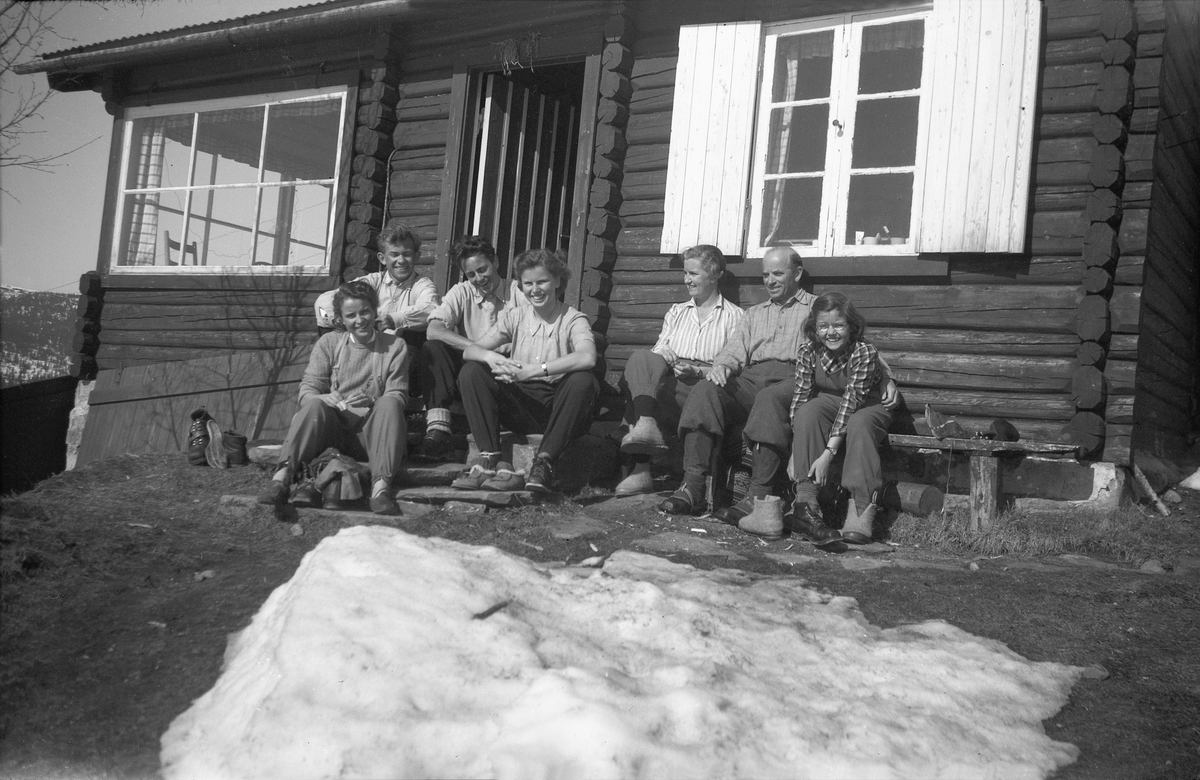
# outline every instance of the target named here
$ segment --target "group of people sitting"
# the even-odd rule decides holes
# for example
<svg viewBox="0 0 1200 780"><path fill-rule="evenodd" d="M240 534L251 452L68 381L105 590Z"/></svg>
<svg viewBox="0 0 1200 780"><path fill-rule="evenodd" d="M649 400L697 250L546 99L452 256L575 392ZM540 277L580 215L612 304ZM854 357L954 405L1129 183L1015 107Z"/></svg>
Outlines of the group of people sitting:
<svg viewBox="0 0 1200 780"><path fill-rule="evenodd" d="M451 405L459 399L479 452L452 484L462 489L553 491L555 462L570 442L588 430L599 391L596 342L586 316L560 300L569 272L559 253L541 249L524 252L514 260L514 282L504 283L493 246L477 235L457 242L450 257L465 277L440 299L434 284L415 270L422 242L409 228L394 224L380 233L378 258L385 268L321 296L316 303L319 326L333 328L316 342L300 387L300 405L282 447L278 470L259 501L272 504L284 502L303 470L329 446L368 464L371 476L370 509L378 514L399 514L391 487L406 453L410 367L423 388L427 428L419 450L426 459L442 459L451 448ZM625 475L615 490L620 495L654 492L651 458L668 447L665 431L677 431L683 446L683 481L659 507L668 514L693 515L708 511L705 486L727 431L741 426L753 463L747 497L732 506L714 509L714 517L768 539L783 535L777 519L765 518L760 510L786 470L794 483L794 504L785 521L793 532L818 544L869 542L883 478L878 450L900 399L889 368L865 337L865 321L840 292L814 296L800 288L804 272L800 257L790 248L774 248L763 257L762 276L768 300L744 310L722 297L717 286L725 271L724 255L714 246L700 245L683 252L683 280L689 299L670 308L654 348L631 354L620 385L626 396ZM842 484L850 493L846 520L840 532L825 526L816 491L830 479L832 460L844 448ZM540 433L543 437L527 474L501 458L501 428L523 434Z"/></svg>

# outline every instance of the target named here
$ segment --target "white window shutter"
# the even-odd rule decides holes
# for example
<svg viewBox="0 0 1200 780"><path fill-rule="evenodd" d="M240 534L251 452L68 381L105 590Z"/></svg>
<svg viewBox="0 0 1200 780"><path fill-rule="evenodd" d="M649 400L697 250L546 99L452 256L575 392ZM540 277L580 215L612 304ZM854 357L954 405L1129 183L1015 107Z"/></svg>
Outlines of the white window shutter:
<svg viewBox="0 0 1200 780"><path fill-rule="evenodd" d="M979 3L956 0L935 0L930 26L931 84L923 189L916 241L918 252L1023 252L1027 219L1040 45L1041 0L997 0Z"/></svg>
<svg viewBox="0 0 1200 780"><path fill-rule="evenodd" d="M761 44L761 22L681 26L671 129L661 252L674 255L695 244L713 244L727 255L742 255Z"/></svg>

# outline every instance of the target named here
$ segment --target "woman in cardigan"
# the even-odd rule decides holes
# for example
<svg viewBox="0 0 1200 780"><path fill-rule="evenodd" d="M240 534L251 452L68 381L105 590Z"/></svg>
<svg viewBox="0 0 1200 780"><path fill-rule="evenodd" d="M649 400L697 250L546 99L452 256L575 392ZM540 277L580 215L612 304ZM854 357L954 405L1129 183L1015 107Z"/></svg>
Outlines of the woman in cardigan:
<svg viewBox="0 0 1200 780"><path fill-rule="evenodd" d="M259 503L274 504L285 502L293 479L326 448L336 447L349 457L369 463L372 481L370 507L374 513L388 515L400 514L390 486L405 455L406 431L404 412L408 397L409 352L403 338L380 331L377 293L369 284L353 282L341 286L334 297L335 330L322 336L315 344L299 390L300 411L295 414L281 450L280 464L270 486L258 496ZM315 503L316 496L296 496L296 502Z"/></svg>

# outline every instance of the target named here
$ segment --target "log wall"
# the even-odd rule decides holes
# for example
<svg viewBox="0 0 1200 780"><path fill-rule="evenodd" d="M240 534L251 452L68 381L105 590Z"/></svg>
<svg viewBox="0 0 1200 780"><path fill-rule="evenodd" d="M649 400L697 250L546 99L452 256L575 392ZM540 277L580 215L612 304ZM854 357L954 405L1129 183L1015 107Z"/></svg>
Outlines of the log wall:
<svg viewBox="0 0 1200 780"><path fill-rule="evenodd" d="M1152 21L1155 3L1095 0L1048 0L1027 255L949 255L945 276L915 278L818 275L811 279L814 292L842 289L861 307L909 402L918 415L926 403L985 428L996 415L1012 419L1025 437L1080 444L1091 455L1127 463L1139 345L1151 171L1145 148L1154 143L1156 102L1137 85L1149 80L1163 28ZM679 29L644 14L638 17L639 35L634 51L620 210L606 328L610 380L614 382L630 353L653 344L668 306L685 298L679 258L659 254ZM763 300L760 260L731 258L723 293L744 307ZM771 19L783 11L751 4L737 17ZM711 19L687 19L687 23L722 21L719 9L704 6ZM1138 21L1150 36L1139 49ZM824 272L831 265L812 262Z"/></svg>
<svg viewBox="0 0 1200 780"><path fill-rule="evenodd" d="M1200 245L1200 122L1200 94L1196 88L1200 64L1200 4L1155 1L1136 3L1139 30L1136 67L1134 71L1135 105L1127 161L1127 177L1141 183L1142 208L1149 206L1148 230L1142 246L1144 277L1138 318L1141 335L1136 356L1127 359L1137 365L1131 389L1132 415L1122 409L1133 426L1132 444L1135 450L1166 458L1187 448L1187 433L1200 428L1200 389L1197 385L1200 354L1197 314L1200 304L1200 269L1196 254Z"/></svg>

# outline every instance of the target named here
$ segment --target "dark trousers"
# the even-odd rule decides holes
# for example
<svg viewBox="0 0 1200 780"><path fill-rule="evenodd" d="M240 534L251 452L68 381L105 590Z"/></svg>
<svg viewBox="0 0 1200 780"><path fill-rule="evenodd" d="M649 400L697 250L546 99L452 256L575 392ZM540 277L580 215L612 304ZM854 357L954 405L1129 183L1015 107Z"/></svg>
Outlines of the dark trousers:
<svg viewBox="0 0 1200 780"><path fill-rule="evenodd" d="M410 330L398 330L397 334L407 343L409 356L412 356L410 368L410 398L420 397L431 382L426 368L427 362L423 357L424 353L423 348L427 341L427 333L423 330L418 331Z"/></svg>
<svg viewBox="0 0 1200 780"><path fill-rule="evenodd" d="M500 452L500 425L520 434L542 433L543 437L539 452L554 461L571 441L586 432L592 421L593 410L599 387L598 381L591 371L578 371L567 374L556 384L539 381L500 383L485 363L466 361L458 377L458 386L471 431L480 452Z"/></svg>
<svg viewBox="0 0 1200 780"><path fill-rule="evenodd" d="M869 504L873 492L882 488L883 479L879 448L885 440L893 414L878 402L861 408L849 417L845 438L845 457L842 473L842 485L850 492L860 512ZM794 420L793 455L794 472L797 480L805 479L812 464L824 451L842 396L830 393L822 393L799 406Z"/></svg>
<svg viewBox="0 0 1200 780"><path fill-rule="evenodd" d="M631 355L627 362L619 384L626 397L624 419L627 424L633 425L640 415L636 408L639 399L652 398L655 411L653 416L663 428L673 428L677 425L681 411L693 389L702 380L692 379L679 380L663 357L649 350L638 350Z"/></svg>
<svg viewBox="0 0 1200 780"><path fill-rule="evenodd" d="M705 379L696 384L682 411L679 426L680 435L684 443L684 467L685 479L701 479L709 474L714 447L728 429L746 423L759 393L778 384L794 383L795 369L793 364L782 361L765 361L748 367L736 376L730 376L723 388ZM786 414L781 424L787 428Z"/></svg>
<svg viewBox="0 0 1200 780"><path fill-rule="evenodd" d="M433 409L448 409L458 397L458 376L463 367L464 362L461 351L441 341L426 340L422 347L422 380L426 410Z"/></svg>

